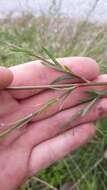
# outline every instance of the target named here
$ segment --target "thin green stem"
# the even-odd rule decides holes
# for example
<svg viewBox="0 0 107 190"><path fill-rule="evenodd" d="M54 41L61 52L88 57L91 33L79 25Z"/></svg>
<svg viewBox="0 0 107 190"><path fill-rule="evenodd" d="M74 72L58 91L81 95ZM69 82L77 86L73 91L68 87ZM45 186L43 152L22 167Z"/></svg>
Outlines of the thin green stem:
<svg viewBox="0 0 107 190"><path fill-rule="evenodd" d="M42 85L28 86L12 86L5 88L8 90L26 90L41 89L55 89L53 88L57 89L58 87L58 89L65 88L77 87L81 87L96 86L102 86L107 85L107 82L92 82L88 83L83 83L77 84L79 83L69 84L58 84L46 85Z"/></svg>
<svg viewBox="0 0 107 190"><path fill-rule="evenodd" d="M43 112L45 111L51 106L58 101L58 98L52 98L54 99L50 99L47 103L40 107L41 108L36 111L31 113L19 120L11 124L5 126L7 127L8 127L8 128L4 130L4 131L0 133L0 138L3 138L4 137L11 132L17 128L21 128L27 124L35 117L39 115Z"/></svg>

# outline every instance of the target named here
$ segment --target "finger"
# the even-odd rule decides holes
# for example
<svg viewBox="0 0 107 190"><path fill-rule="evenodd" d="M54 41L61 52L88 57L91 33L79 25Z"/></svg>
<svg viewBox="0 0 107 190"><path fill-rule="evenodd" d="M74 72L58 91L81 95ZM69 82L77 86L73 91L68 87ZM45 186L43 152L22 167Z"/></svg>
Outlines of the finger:
<svg viewBox="0 0 107 190"><path fill-rule="evenodd" d="M80 88L80 90L76 91L76 94L75 92L71 94L71 95L67 100L64 105L64 109L67 108L71 107L77 104L81 99L85 98L86 94L84 96L83 89L84 88ZM25 108L29 108L30 111L32 111L36 110L34 108L35 108L34 104L38 103L39 102L39 98L38 97L39 97L41 96L37 96L37 98L36 100L35 97L30 99L31 100L27 102L28 104L28 105L26 104ZM11 142L16 138L21 136L19 135L23 134L22 131L22 130L17 130L17 133L16 131L10 135L9 134L9 138L5 141L7 142ZM15 115L13 116L12 114L12 119L9 115L9 120L7 117L7 121L9 122L13 122L13 117L14 117L14 121L15 121L25 115L24 114L26 114L26 113L27 109L25 109L26 111L23 111L24 103L23 106L21 110L21 113L18 113L19 118L15 118ZM49 111L44 113L44 115L42 114L43 115L39 118L38 119L42 118L42 119L47 117L45 116L49 116L57 112L58 110L58 106L55 106L53 110L53 108ZM107 76L105 73L104 75L100 75L95 81L96 82L107 82ZM103 90L107 89L107 86L101 86L99 87L94 87L94 89L99 90ZM42 100L41 98L40 98L42 102L44 99L44 101L48 100L49 96L46 99L44 95L43 96ZM97 116L91 120L95 119L94 120L98 118L100 113L98 113L98 115L96 114ZM106 108L107 107L105 107L103 111L104 112L106 112ZM33 105L33 109L31 110L30 109L32 106ZM49 130L47 128L47 136ZM51 131L50 133L54 135L53 131L52 133ZM102 113L102 118L104 114L105 113ZM98 109L101 110L103 108ZM91 114L94 116L95 114ZM105 106L107 105L106 103L105 105ZM98 110L96 111L100 112ZM38 130L37 133L39 133ZM48 92L46 95L47 96ZM106 100L104 101L106 102ZM17 113L13 113L15 114ZM23 113L23 115L21 114ZM59 125L61 125L60 123ZM37 102L36 101L37 99ZM35 124L34 125L35 127ZM57 134L57 131L56 132Z"/></svg>
<svg viewBox="0 0 107 190"><path fill-rule="evenodd" d="M5 88L9 85L11 84L9 83L11 83L13 79L13 75L11 71L8 69L4 67L1 67L0 65L0 89L4 89Z"/></svg>
<svg viewBox="0 0 107 190"><path fill-rule="evenodd" d="M6 116L6 120L4 117L2 122L3 122L10 123L20 119L25 116L31 113L36 111L45 104L51 99L56 97L60 97L62 93L63 92L55 91L48 91L43 93L32 97L28 99L24 100L20 102L20 109L15 112L14 112L10 115ZM102 86L98 87L99 86L93 87L84 87L86 88L80 87L72 92L68 97L63 106L63 108L62 110L66 109L71 108L81 103L79 102L88 96L84 91L92 89L99 90L106 90L107 88L107 84L106 86ZM38 121L39 120L44 119L53 115L54 114L55 114L60 111L59 110L61 106L60 102L58 100L58 102L54 104L44 112L42 113L38 116L34 118L34 121ZM94 81L97 82L107 82L107 75L101 75ZM61 101L61 98L60 99Z"/></svg>
<svg viewBox="0 0 107 190"><path fill-rule="evenodd" d="M59 133L63 131L64 129L58 127L62 125L60 121L59 121L58 125L55 126L53 121L50 120L50 123L48 120L44 120L48 122L45 122L43 121L40 126L39 121L36 125L35 123L31 125L30 130L28 130L28 133L30 137L31 138L27 137L27 139L33 139L32 136L33 138L33 134L39 134L38 137L35 137L34 135L34 139L38 140L36 141L38 142L33 141L33 144L37 143L41 141L45 138L45 139L49 137L49 136L52 137ZM97 119L101 117L103 117L107 115L107 111L106 106L107 108L107 103L106 99L103 99L99 105L96 109L96 111L93 111L91 115L88 119L87 121L92 120L92 121ZM13 141L18 137L19 137L23 134L22 132L22 128L20 131L18 128L18 130L11 134L10 134L8 139L6 139L6 142L7 144ZM107 75L100 75L96 80L96 82L107 82ZM75 97L80 97L82 98L81 94L74 94L74 97L71 97L70 100L71 102L68 102L68 106L70 103L72 106L72 102L76 102L75 101ZM107 86L104 86L100 87L93 87L98 89L96 90L103 90L107 88ZM78 109L72 109L75 111L71 114L75 114L77 110L78 111L80 110ZM35 104L33 103L36 102L36 98L35 101L31 104ZM55 115L55 119L57 122L57 119ZM85 121L87 120L83 120L83 122ZM62 118L62 117L63 116L59 117ZM51 124L52 122L53 124L53 125ZM48 127L51 126L51 128ZM45 137L43 136L46 135ZM78 124L80 124L79 122ZM42 134L41 132L42 130ZM44 100L44 97L43 98ZM67 119L67 116L66 117ZM81 121L82 123L82 120ZM73 127L73 124L72 125Z"/></svg>
<svg viewBox="0 0 107 190"><path fill-rule="evenodd" d="M87 142L95 133L95 126L91 123L86 123L88 124L81 125L75 128L75 131L72 129L52 139L46 141L37 146L38 147L33 148L30 159L29 168L29 174L30 176L41 170L47 167L59 159L60 159L66 155L70 152L76 149L81 145Z"/></svg>
<svg viewBox="0 0 107 190"><path fill-rule="evenodd" d="M106 82L107 84L107 74L104 74L100 75L93 81L98 83L99 82L103 82L101 83ZM100 86L95 86L97 87L93 86L93 89L98 90L98 91L107 90L107 85L102 85L104 86L100 85L102 86L98 85Z"/></svg>
<svg viewBox="0 0 107 190"><path fill-rule="evenodd" d="M12 71L14 75L14 79L12 85L13 86L23 86L32 85L49 84L55 80L58 76L62 76L63 74L52 69L48 68L40 63L40 61L34 61L26 64L15 66L10 68ZM95 61L89 58L83 57L73 57L71 58L63 58L59 59L59 62L62 64L69 66L72 70L75 73L81 76L87 78L85 79L91 80L95 79L98 75L99 71L99 67ZM12 92L12 93L15 98L22 99L34 95L32 94L36 94L37 91L33 90L28 91L26 90L27 91L15 92L16 91ZM75 80L72 80L72 82L75 82Z"/></svg>
<svg viewBox="0 0 107 190"><path fill-rule="evenodd" d="M66 110L62 111L55 115L44 120L32 123L27 126L29 127L24 128L24 135L23 132L23 127L22 129L18 129L17 128L16 133L10 134L9 138L9 142L11 142L11 138L13 141L15 136L16 139L16 134L17 132L19 138L19 135L21 139L20 140L24 142L21 144L24 144L31 149L34 146L38 144L63 132L69 129L69 128L73 128L76 127L76 126L84 123L96 121L98 119L103 118L107 116L107 99L105 98L103 98L84 116L79 116L73 121L72 122L70 121L73 116L78 113L81 109L85 108L87 104L80 105Z"/></svg>
<svg viewBox="0 0 107 190"><path fill-rule="evenodd" d="M18 120L31 113L31 112L35 112L37 110L50 99L54 97L59 97L60 93L56 91L57 92L50 91L46 93L42 93L42 97L41 95L36 95L36 97L33 97L28 100L23 101L22 105L21 103L20 106L21 112L17 110L17 113L15 112L11 115L6 116L6 120L4 117L2 122L7 123L12 123ZM80 101L89 96L83 92L90 89L102 90L106 90L107 89L107 85L103 86L99 86L89 88L85 88L81 87L77 89L73 92L71 94L67 99L64 104L63 109L64 110L70 108L71 108L80 104ZM37 121L45 119L52 116L60 111L59 109L61 105L59 102L54 104L44 112L39 115L33 119L33 121ZM107 82L107 75L101 75L94 81L97 82Z"/></svg>
<svg viewBox="0 0 107 190"><path fill-rule="evenodd" d="M60 91L56 91L52 90L51 91L43 92L43 93L32 97L28 99L24 100L20 103L22 103L21 107L22 105L21 111L22 109L24 114L25 112L25 114L33 112L37 110L49 100L56 97L57 99L58 97L61 101L61 95L65 92ZM103 86L99 86L85 87L80 87L74 90L67 98L62 108L62 110L70 108L75 106L79 104L80 104L81 100L85 99L83 98L87 98L90 96L85 92L88 90L93 90L91 89L102 91L100 90L105 90L107 89L107 85ZM36 121L42 119L44 119L51 116L52 115L58 112L59 112L61 106L61 102L58 102L52 105L48 110L42 113L39 117L35 118ZM100 75L97 79L92 82L107 82L107 75Z"/></svg>
<svg viewBox="0 0 107 190"><path fill-rule="evenodd" d="M28 126L26 129L26 133L21 137L24 145L25 144L30 148L31 148L36 145L59 134L69 129L69 128L73 128L81 124L95 121L98 119L102 118L107 116L107 99L103 98L105 99L100 100L90 111L89 113L88 113L84 116L79 116L73 121L70 119L82 109L86 106L86 104L73 108L66 110L63 111L47 119L43 120L40 122L32 123L29 128Z"/></svg>

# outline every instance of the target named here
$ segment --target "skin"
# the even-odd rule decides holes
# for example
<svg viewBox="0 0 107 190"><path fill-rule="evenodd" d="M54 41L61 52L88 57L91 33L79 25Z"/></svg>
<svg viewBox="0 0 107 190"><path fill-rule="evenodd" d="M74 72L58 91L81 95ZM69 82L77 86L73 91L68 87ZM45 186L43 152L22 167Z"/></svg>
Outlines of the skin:
<svg viewBox="0 0 107 190"><path fill-rule="evenodd" d="M48 110L33 120L23 128L18 129L14 131L3 139L0 140L0 188L6 190L15 190L25 182L27 178L33 175L39 171L47 167L59 159L76 149L81 145L87 142L95 133L95 127L92 122L99 118L107 115L107 102L106 98L104 98L98 102L96 106L85 116L82 118L78 118L76 122L71 123L71 125L67 129L59 127L66 123L72 115L86 105L78 105L78 101L82 98L86 97L86 94L83 92L85 88L79 88L71 94L65 103L62 111L59 111L60 104L58 102ZM53 97L58 97L62 94L60 92L56 92L52 90L42 91L23 91L19 92L13 91L8 91L4 89L8 86L19 85L32 85L49 84L59 76L63 74L45 67L39 61L35 61L29 63L17 66L12 67L8 69L0 67L0 112L0 124L5 123L5 128L10 123L20 119L31 112L36 110L43 104L48 100ZM96 62L90 58L74 57L72 58L67 58L59 59L59 62L68 66L76 73L90 80L101 81L107 82L107 75L99 76L99 68ZM62 81L67 83L70 82L82 82L80 81L75 80L71 81ZM1 125L0 132L4 131L4 126ZM106 87L102 87L98 90L106 89Z"/></svg>

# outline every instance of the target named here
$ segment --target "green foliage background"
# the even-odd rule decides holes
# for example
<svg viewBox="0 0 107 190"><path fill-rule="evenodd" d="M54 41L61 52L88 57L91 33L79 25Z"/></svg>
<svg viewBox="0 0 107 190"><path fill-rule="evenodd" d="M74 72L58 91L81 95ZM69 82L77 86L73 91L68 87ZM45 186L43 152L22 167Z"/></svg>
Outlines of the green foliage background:
<svg viewBox="0 0 107 190"><path fill-rule="evenodd" d="M8 15L4 20L0 20L0 65L9 66L20 64L32 60L32 58L21 53L19 54L15 53L11 54L8 49L4 46L3 41L25 47L34 49L36 53L41 53L42 47L45 47L51 51L56 57L71 56L86 56L94 58L99 64L101 68L101 72L106 74L107 68L107 28L106 24L101 25L97 23L93 24L88 21L89 16L93 10L93 8L88 15L86 20L77 22L71 19L60 14L59 10L55 9L54 3L49 10L48 15L42 15L38 17L34 17L31 13L24 13L20 18L16 19L12 19L12 14ZM83 146L79 149L62 160L59 161L47 169L41 172L35 177L28 180L24 186L19 189L22 190L49 190L53 189L48 185L51 184L54 189L69 190L68 188L64 188L64 183L70 182L71 186L70 190L107 190L107 162L104 157L104 153L107 147L107 119L97 122L96 127L98 131L94 139L86 145ZM43 181L47 182L49 184L44 185ZM38 182L38 178L42 180L41 182ZM73 188L74 183L75 187Z"/></svg>

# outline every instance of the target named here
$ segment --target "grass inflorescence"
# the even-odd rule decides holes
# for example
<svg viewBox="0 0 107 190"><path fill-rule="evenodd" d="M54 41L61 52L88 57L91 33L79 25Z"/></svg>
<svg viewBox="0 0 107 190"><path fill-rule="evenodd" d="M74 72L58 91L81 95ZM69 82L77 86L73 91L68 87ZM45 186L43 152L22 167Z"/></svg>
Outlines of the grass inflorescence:
<svg viewBox="0 0 107 190"><path fill-rule="evenodd" d="M63 76L57 78L49 85L29 86L21 86L7 87L7 90L19 90L17 91L24 90L38 89L45 90L43 89L55 90L59 90L63 91L63 96L62 94L60 98L54 98L45 103L45 105L41 106L41 108L35 112L29 114L18 121L13 122L15 123L9 124L9 127L2 132L0 133L0 137L2 137L2 138L12 131L16 129L16 128L20 128L31 122L34 117L36 117L49 108L55 103L59 101L60 103L60 107L59 111L61 111L63 107L66 100L71 93L76 89L80 87L97 86L107 85L107 83L105 82L98 82L100 83L92 82L88 81L87 79L78 75L71 70L68 66L64 65L62 65L59 63L51 52L45 48L43 48L43 52L48 56L49 60L47 60L44 56L40 56L35 54L34 50L30 50L26 48L20 47L13 44L8 44L8 46L12 52L23 53L28 54L26 55L32 56L40 60L43 65L50 68L63 73ZM84 93L88 94L88 98L87 98L80 100L80 104L82 104L87 103L85 107L83 108L78 112L72 116L64 127L66 127L68 126L75 120L79 117L82 117L86 115L94 106L99 100L101 98L105 95L107 94L107 90L99 91L93 90L89 90ZM67 84L59 84L59 81L63 81L67 78L72 79L77 79L81 80L81 83Z"/></svg>

